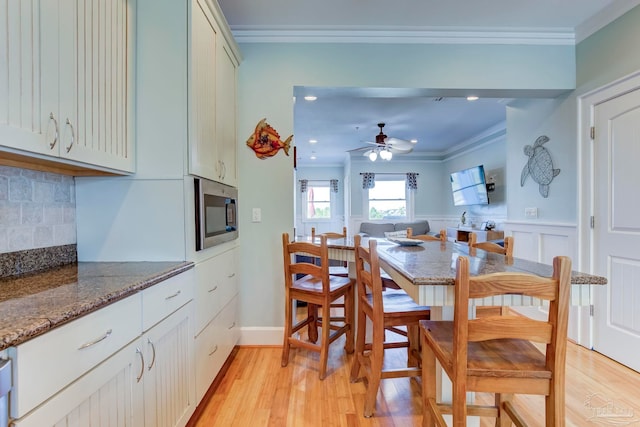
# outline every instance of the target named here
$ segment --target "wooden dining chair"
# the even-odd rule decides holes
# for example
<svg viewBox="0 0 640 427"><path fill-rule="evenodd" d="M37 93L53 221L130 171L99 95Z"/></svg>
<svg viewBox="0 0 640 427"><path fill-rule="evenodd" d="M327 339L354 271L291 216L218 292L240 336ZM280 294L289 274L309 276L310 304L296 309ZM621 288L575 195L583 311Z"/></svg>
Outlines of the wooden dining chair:
<svg viewBox="0 0 640 427"><path fill-rule="evenodd" d="M282 233L282 239L284 262L285 292L285 326L282 356L282 367L287 366L291 346L303 348L320 353L319 379L324 379L326 375L329 345L342 335L346 336L345 349L348 354L354 352L355 280L346 277L330 276L329 271L327 240L326 236L321 236L319 244L304 242L290 242L288 233ZM344 315L336 319L330 315L331 304L340 298L344 298ZM294 309L294 301L303 301L307 303L307 317L297 322ZM296 254L308 255L321 259L320 265L308 262L295 262ZM298 333L305 326L308 331L308 340L304 340ZM317 327L321 327L322 333L319 344L316 343L318 338ZM296 274L305 275L296 280ZM319 319L318 310L322 313L322 320Z"/></svg>
<svg viewBox="0 0 640 427"><path fill-rule="evenodd" d="M358 309L356 344L356 353L353 359L350 377L352 382L358 381L362 372L367 384L364 406L364 417L371 417L375 410L380 381L387 378L414 377L422 375L419 365L420 354L419 347L419 321L430 317L430 307L420 306L404 291L383 291L380 273L380 264L377 251L377 243L375 239L369 239L368 248L361 246L361 236L355 235L355 259L357 279ZM400 369L383 369L384 354L387 349L406 348L408 355L407 366ZM406 340L390 342L385 340L385 330L399 330L398 327L406 327ZM371 342L367 342L366 335L367 319L371 319L372 329Z"/></svg>
<svg viewBox="0 0 640 427"><path fill-rule="evenodd" d="M335 239L346 238L347 234L347 228L343 226L342 233L334 232L327 232L317 235L315 227L312 227L311 232L312 242L315 242L317 236L323 235L330 239ZM343 277L349 277L348 262L344 261L339 265L330 265L330 274Z"/></svg>
<svg viewBox="0 0 640 427"><path fill-rule="evenodd" d="M570 287L571 259L563 256L553 258L553 277L543 277L522 273L496 273L470 277L468 257L460 256L457 260L455 286L454 321L421 321L423 384L423 427L446 426L442 414L453 414L453 427L465 426L467 415L496 417L495 426L526 425L512 403L514 394L536 394L545 396L545 426L564 426L565 420L565 365ZM468 319L470 299L501 295L524 295L549 301L548 319L544 322L520 316L495 316L476 319ZM453 398L451 406L436 402L436 359L452 383ZM495 394L495 406L468 405L466 392L487 392ZM534 343L546 344L545 351L539 350Z"/></svg>
<svg viewBox="0 0 640 427"><path fill-rule="evenodd" d="M407 227L407 238L416 239L426 241L438 241L445 242L447 239L446 229L441 229L439 235L439 236L425 234L421 235L413 235L413 231L411 227Z"/></svg>
<svg viewBox="0 0 640 427"><path fill-rule="evenodd" d="M468 233L473 236L473 243L470 239L470 246L474 248L481 249L489 252L498 253L506 256L507 257L513 257L514 239L511 235L504 238L504 246L498 244L494 242L487 241L483 242L477 242L477 237L475 233Z"/></svg>
<svg viewBox="0 0 640 427"><path fill-rule="evenodd" d="M511 259L513 255L514 243L514 239L511 235L504 238L504 246L498 244L493 242L488 242L488 241L477 243L477 237L475 233L470 233L470 236L473 235L472 239L472 243L470 243L470 248L477 249L481 249L489 252L501 254L507 258ZM479 316L483 314L496 311L503 315L509 314L509 306L483 306L476 309ZM471 251L469 255L475 255Z"/></svg>

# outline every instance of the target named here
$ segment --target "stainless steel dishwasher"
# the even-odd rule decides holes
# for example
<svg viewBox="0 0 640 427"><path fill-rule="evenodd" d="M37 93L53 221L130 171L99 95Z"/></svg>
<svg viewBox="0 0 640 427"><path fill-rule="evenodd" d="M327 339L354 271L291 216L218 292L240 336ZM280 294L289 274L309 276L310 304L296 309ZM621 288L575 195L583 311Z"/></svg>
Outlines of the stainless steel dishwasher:
<svg viewBox="0 0 640 427"><path fill-rule="evenodd" d="M12 383L11 360L4 360L0 359L0 427L7 427L9 422L9 398L8 394L12 387Z"/></svg>

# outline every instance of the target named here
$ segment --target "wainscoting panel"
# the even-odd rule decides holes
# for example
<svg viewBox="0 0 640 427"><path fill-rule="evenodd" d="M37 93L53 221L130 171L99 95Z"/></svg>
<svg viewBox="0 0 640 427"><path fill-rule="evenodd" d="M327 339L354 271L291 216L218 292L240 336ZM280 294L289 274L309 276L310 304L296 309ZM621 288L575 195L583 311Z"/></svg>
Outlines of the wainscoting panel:
<svg viewBox="0 0 640 427"><path fill-rule="evenodd" d="M514 236L514 257L526 259L552 265L553 257L561 255L569 256L572 260L574 270L579 270L578 259L577 224L553 223L538 223L510 222L504 222L505 237L509 235ZM568 337L577 343L587 347L591 347L591 325L589 307L582 306L580 307L571 307L570 311ZM522 307L515 310L533 318L539 318L546 315L546 307ZM589 287L580 286L572 289L572 299L589 299Z"/></svg>

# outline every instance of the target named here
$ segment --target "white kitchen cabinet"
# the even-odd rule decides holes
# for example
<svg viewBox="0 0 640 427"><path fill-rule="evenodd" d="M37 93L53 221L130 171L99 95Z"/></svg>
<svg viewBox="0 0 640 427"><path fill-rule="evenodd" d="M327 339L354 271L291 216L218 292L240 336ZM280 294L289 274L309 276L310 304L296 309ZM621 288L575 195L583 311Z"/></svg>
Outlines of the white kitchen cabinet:
<svg viewBox="0 0 640 427"><path fill-rule="evenodd" d="M89 373L73 383L28 415L18 420L14 420L12 425L16 427L41 427L102 425L116 427L136 427L144 425L143 399L143 385L141 381L145 368L139 348L139 341L135 341L112 356Z"/></svg>
<svg viewBox="0 0 640 427"><path fill-rule="evenodd" d="M206 393L222 367L224 363L238 341L239 337L238 316L238 308L237 310L238 298L236 294L218 314L202 331L196 338L196 397L199 402Z"/></svg>
<svg viewBox="0 0 640 427"><path fill-rule="evenodd" d="M237 266L238 248L234 247L214 257L208 259L199 263L194 267L196 287L196 334L200 333L203 329L238 292L238 281Z"/></svg>
<svg viewBox="0 0 640 427"><path fill-rule="evenodd" d="M237 185L236 174L236 79L238 62L235 55L224 38L220 23L221 18L216 5L205 0L191 0L191 10L189 70L190 121L189 148L189 173L233 186Z"/></svg>
<svg viewBox="0 0 640 427"><path fill-rule="evenodd" d="M145 370L142 380L144 387L144 425L148 427L184 427L193 413L197 403L195 397L195 383L193 325L192 303L188 303L180 309L154 327L143 335L142 341L145 364Z"/></svg>
<svg viewBox="0 0 640 427"><path fill-rule="evenodd" d="M0 44L8 60L0 65L0 149L25 158L33 155L38 158L109 170L134 172L132 79L133 63L132 47L135 0L99 0L91 2L78 2L74 0L16 2L8 0L0 0L0 7L7 15L8 31L0 33Z"/></svg>
<svg viewBox="0 0 640 427"><path fill-rule="evenodd" d="M91 313L8 350L8 355L14 360L13 371L14 388L11 394L11 415L15 426L28 427L34 426L85 425L172 427L184 427L195 410L194 312L193 307L194 281L193 268L167 279L144 290Z"/></svg>

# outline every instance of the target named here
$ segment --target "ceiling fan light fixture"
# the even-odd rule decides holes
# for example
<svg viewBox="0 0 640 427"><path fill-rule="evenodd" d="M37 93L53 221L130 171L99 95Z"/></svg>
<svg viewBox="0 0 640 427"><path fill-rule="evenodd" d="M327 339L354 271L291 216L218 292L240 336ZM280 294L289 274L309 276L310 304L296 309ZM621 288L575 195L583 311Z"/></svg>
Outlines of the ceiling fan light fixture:
<svg viewBox="0 0 640 427"><path fill-rule="evenodd" d="M388 161L392 159L393 154L389 150L385 149L380 151L380 155L381 159Z"/></svg>
<svg viewBox="0 0 640 427"><path fill-rule="evenodd" d="M369 160L373 162L377 160L378 155L376 151L372 150L368 155Z"/></svg>

